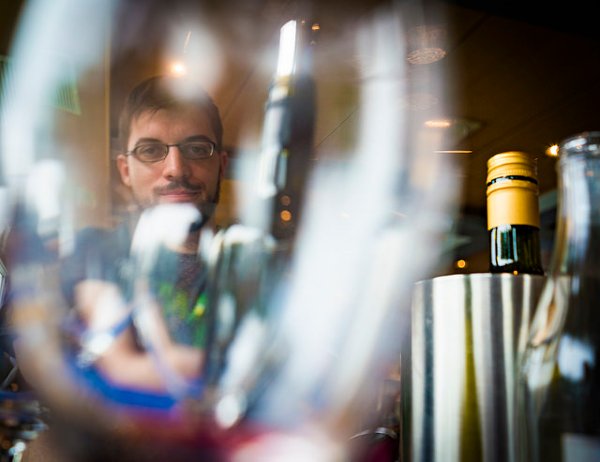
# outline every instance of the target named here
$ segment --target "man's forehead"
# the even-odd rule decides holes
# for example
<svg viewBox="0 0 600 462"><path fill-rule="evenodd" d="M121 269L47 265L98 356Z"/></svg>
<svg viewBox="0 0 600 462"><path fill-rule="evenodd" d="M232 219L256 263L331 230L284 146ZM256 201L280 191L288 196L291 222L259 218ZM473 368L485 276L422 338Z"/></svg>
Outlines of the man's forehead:
<svg viewBox="0 0 600 462"><path fill-rule="evenodd" d="M146 123L152 120L157 120L160 122L171 119L179 121L182 120L191 120L189 121L201 120L202 122L209 121L209 116L207 110L194 106L176 106L178 107L161 108L157 109L153 108L148 108L141 111L135 116L132 118L132 122L139 121L143 121Z"/></svg>
<svg viewBox="0 0 600 462"><path fill-rule="evenodd" d="M170 108L156 110L148 109L141 112L136 116L132 118L130 130L130 138L137 137L142 134L177 132L186 132L187 136L198 135L204 135L214 139L214 132L208 114L200 108Z"/></svg>

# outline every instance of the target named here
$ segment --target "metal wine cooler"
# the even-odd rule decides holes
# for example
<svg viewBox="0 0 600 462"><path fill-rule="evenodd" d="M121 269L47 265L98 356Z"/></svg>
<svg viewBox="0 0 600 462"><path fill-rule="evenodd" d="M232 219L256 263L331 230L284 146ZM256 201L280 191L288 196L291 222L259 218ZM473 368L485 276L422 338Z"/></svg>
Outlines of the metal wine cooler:
<svg viewBox="0 0 600 462"><path fill-rule="evenodd" d="M541 276L480 273L476 274L444 276L418 282L413 292L411 328L401 358L403 395L402 438L403 461L515 461L519 443L517 439L516 392L518 355L527 341L528 327L545 279Z"/></svg>

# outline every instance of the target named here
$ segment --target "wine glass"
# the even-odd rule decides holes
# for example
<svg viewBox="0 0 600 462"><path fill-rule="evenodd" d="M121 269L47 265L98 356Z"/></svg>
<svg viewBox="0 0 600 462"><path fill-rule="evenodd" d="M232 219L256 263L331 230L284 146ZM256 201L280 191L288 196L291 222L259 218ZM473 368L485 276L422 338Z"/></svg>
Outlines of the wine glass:
<svg viewBox="0 0 600 462"><path fill-rule="evenodd" d="M408 69L405 59L407 25L414 20L411 12L394 9L377 13L326 42L323 56L349 50L352 76L348 81L358 96L347 120L351 133L338 145L335 134L313 142L315 165L304 187L304 203L293 246L288 247L254 220L274 198L251 201L239 220L217 231L199 225L196 263L206 268L206 304L199 308L208 314L200 349L187 338L196 334L165 312L155 275L167 280L175 274L160 255L164 248L181 246L195 224L203 222L202 212L186 205L148 207L126 225L134 239L121 257L121 285L89 280L76 304L62 286L63 262L78 252L75 235L87 226L108 227L128 213L129 202L103 189L112 182L104 154L109 153L110 85L107 76L109 44L114 64L163 48L169 40L182 46L198 75L213 91L230 54L239 59L238 50L220 49L214 37L214 23L230 10L194 9L173 31L157 18L157 5L143 7L126 2L83 3L68 0L50 5L33 2L26 7L13 50L16 57L10 82L14 89L2 106L2 156L7 209L5 216L12 304L27 378L65 423L92 438L99 453L106 449L94 436L110 435L117 452L128 448L143 459L163 453L183 459L204 454L212 460L275 460L283 454L295 454L301 460L339 460L378 381L397 359L412 283L427 274L439 256L453 214L455 173L449 159L436 153L445 140L443 134L422 125L433 111L412 112L410 93L416 84L440 92L442 78ZM240 201L258 195L252 186L263 150L250 140L231 171L240 184ZM251 30L270 51L277 46L284 15L271 20L272 38ZM112 255L112 247L99 247L87 270ZM142 362L155 379L136 380L136 367ZM332 93L333 82L314 73L316 85ZM65 55L39 54L42 44L66 51ZM240 3L232 2L241 9L235 19L250 27ZM145 48L136 50L135 32L143 35ZM111 24L119 31L117 43L109 34ZM324 65L315 49L315 70ZM232 38L246 30L240 26L231 30ZM292 143L285 155L297 156ZM125 344L124 354L110 355ZM123 186L114 184L117 195Z"/></svg>

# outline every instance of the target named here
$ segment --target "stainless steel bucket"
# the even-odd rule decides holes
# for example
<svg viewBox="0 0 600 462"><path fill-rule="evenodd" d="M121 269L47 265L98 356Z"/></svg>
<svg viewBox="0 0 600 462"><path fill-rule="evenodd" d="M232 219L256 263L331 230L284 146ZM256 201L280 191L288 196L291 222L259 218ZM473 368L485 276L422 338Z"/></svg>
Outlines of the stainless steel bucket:
<svg viewBox="0 0 600 462"><path fill-rule="evenodd" d="M403 392L402 441L403 461L514 461L517 453L516 411L515 393L518 352L522 351L527 339L528 327L545 279L541 276L480 273L476 274L444 276L419 282L415 286L412 303L411 333L401 358Z"/></svg>

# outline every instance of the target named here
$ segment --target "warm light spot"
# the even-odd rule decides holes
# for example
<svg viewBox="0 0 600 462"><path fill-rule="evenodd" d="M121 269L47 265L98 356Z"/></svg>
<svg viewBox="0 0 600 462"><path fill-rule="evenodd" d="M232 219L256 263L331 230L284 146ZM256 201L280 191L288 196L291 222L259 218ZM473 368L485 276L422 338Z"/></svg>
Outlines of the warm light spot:
<svg viewBox="0 0 600 462"><path fill-rule="evenodd" d="M520 273L516 270L514 270L513 272L513 276L514 274L515 276L519 274Z"/></svg>
<svg viewBox="0 0 600 462"><path fill-rule="evenodd" d="M320 30L320 25L318 23L314 23L311 28L313 31L317 31Z"/></svg>
<svg viewBox="0 0 600 462"><path fill-rule="evenodd" d="M557 157L559 152L559 146L556 144L550 145L552 146L547 147L546 152L545 150L546 155L553 157Z"/></svg>
<svg viewBox="0 0 600 462"><path fill-rule="evenodd" d="M186 74L187 72L187 68L184 63L183 63L179 61L172 62L169 68L170 73L177 76L182 76Z"/></svg>
<svg viewBox="0 0 600 462"><path fill-rule="evenodd" d="M451 120L445 119L433 119L425 121L425 126L429 128L449 128L452 124Z"/></svg>
<svg viewBox="0 0 600 462"><path fill-rule="evenodd" d="M291 212L287 210L284 210L280 212L280 219L285 222L287 222L291 221L292 217L292 216Z"/></svg>
<svg viewBox="0 0 600 462"><path fill-rule="evenodd" d="M467 263L466 260L462 259L458 259L455 264L456 268L461 269L463 269L467 267Z"/></svg>
<svg viewBox="0 0 600 462"><path fill-rule="evenodd" d="M474 151L470 150L436 150L435 153L440 154L470 154Z"/></svg>

